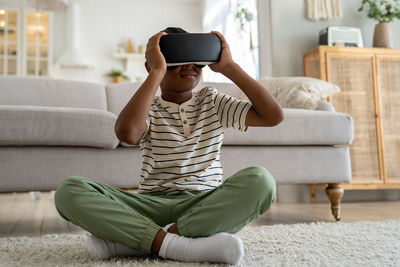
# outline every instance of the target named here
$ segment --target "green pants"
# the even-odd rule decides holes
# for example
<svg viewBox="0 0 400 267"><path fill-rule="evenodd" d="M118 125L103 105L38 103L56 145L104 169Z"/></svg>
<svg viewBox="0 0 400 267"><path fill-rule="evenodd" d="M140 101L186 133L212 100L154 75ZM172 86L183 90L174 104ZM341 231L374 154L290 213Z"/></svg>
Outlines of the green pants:
<svg viewBox="0 0 400 267"><path fill-rule="evenodd" d="M55 195L55 204L58 212L65 219L83 228L96 236L113 242L117 242L138 251L151 252L151 246L157 232L164 226L170 223L177 223L179 234L188 237L195 237L208 236L221 232L235 233L265 212L275 200L276 189L275 182L271 174L265 168L256 166L247 168L238 172L228 179L220 186L213 190L205 192L199 192L192 195L185 193L170 195L158 193L147 193L139 194L126 191L82 177L69 177L60 184Z"/></svg>

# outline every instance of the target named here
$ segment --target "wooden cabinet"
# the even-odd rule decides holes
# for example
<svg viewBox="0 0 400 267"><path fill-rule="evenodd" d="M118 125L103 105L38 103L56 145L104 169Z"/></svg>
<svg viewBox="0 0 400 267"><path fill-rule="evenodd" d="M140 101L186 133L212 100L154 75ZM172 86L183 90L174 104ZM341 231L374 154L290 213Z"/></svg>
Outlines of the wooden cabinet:
<svg viewBox="0 0 400 267"><path fill-rule="evenodd" d="M304 54L303 59L304 75L324 80L338 85L342 91L331 96L328 100L338 111L350 114L354 121L354 139L350 147L352 174L352 184L343 184L343 189L393 189L400 188L400 59L400 50L396 49L376 48L359 48L319 46ZM321 189L322 185L310 187L312 198L315 202L315 189Z"/></svg>

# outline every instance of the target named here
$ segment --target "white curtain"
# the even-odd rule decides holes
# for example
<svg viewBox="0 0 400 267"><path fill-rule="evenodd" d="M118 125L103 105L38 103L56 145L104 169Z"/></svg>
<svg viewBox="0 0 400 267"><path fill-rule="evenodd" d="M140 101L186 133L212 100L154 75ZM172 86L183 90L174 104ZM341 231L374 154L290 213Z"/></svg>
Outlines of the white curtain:
<svg viewBox="0 0 400 267"><path fill-rule="evenodd" d="M212 30L216 30L222 33L229 44L234 61L238 63L248 74L255 78L259 78L258 45L258 37L256 0L206 0L204 5L203 28L204 33ZM205 68L203 72L203 81L224 82L229 81L228 79L219 74L212 72L209 68ZM252 14L252 18L251 21L245 21L244 27L241 29L239 20L236 18L236 14L241 7L245 7L248 12Z"/></svg>

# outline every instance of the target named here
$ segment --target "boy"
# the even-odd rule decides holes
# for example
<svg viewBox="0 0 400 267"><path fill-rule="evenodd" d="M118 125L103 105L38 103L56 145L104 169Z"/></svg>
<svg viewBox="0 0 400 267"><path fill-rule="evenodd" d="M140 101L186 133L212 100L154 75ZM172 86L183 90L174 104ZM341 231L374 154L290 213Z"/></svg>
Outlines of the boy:
<svg viewBox="0 0 400 267"><path fill-rule="evenodd" d="M228 44L220 32L211 32L220 38L222 50L220 60L208 66L214 71L221 73L233 81L249 98L250 102L241 101L219 93L214 89L207 87L193 94L192 89L200 82L201 66L189 64L168 68L159 46L160 38L168 33L186 32L178 28L168 28L148 39L145 67L149 73L148 77L120 113L115 128L117 137L123 142L130 144L139 144L144 158L138 195L81 177L69 177L58 188L55 197L56 206L61 216L94 234L87 239L88 254L97 259L104 259L113 256L142 256L152 252L164 258L190 262L217 262L237 264L243 256L243 244L239 237L234 234L268 209L275 199L275 181L264 167L251 167L240 171L222 183L222 170L219 159L224 129L230 126L246 132L248 126L275 126L283 120L282 110L271 95L257 82L244 72L232 59ZM154 97L159 86L162 92L161 97Z"/></svg>

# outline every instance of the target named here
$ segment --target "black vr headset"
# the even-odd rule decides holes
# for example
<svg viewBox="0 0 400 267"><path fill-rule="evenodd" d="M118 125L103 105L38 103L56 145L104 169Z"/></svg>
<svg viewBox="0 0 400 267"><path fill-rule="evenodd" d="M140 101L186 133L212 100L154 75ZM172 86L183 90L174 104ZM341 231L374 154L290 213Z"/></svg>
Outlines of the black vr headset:
<svg viewBox="0 0 400 267"><path fill-rule="evenodd" d="M194 64L200 67L219 61L221 50L221 45L219 37L217 35L209 33L169 33L161 37L160 44L161 51L165 58L167 63L167 67L171 67L188 64Z"/></svg>

